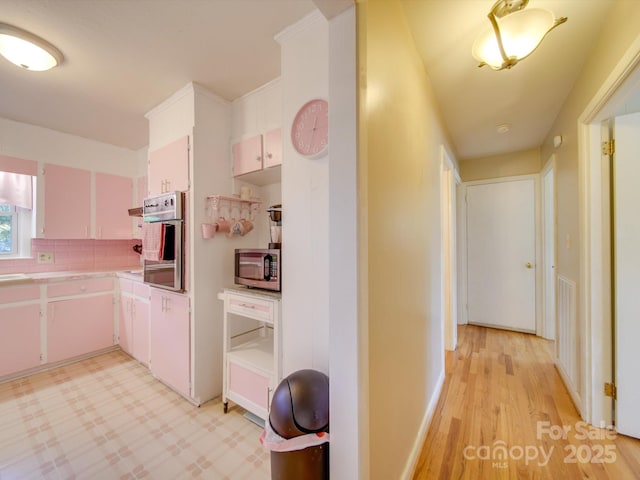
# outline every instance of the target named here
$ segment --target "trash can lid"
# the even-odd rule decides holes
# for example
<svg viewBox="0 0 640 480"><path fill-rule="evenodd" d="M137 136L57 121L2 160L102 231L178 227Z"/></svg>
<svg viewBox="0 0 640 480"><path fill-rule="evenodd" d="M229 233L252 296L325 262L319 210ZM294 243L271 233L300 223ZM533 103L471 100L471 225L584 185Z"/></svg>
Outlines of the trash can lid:
<svg viewBox="0 0 640 480"><path fill-rule="evenodd" d="M309 369L296 371L284 379L283 379L276 389L273 396L269 418L273 430L279 435L287 439L306 434L328 431L329 423L329 379L324 373Z"/></svg>

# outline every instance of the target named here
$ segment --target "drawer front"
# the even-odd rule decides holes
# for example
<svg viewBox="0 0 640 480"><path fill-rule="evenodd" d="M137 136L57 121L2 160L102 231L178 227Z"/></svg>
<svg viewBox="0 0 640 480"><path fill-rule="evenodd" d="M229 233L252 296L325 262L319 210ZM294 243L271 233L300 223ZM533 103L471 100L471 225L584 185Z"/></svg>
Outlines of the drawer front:
<svg viewBox="0 0 640 480"><path fill-rule="evenodd" d="M228 310L229 312L263 321L273 322L273 303L269 301L238 295L228 294Z"/></svg>
<svg viewBox="0 0 640 480"><path fill-rule="evenodd" d="M132 282L133 284L133 292L135 296L141 297L147 299L149 299L150 294L149 290L149 286L141 282Z"/></svg>
<svg viewBox="0 0 640 480"><path fill-rule="evenodd" d="M268 411L270 377L262 375L230 361L228 365L229 373L229 390L234 393L243 397L255 405L267 411Z"/></svg>
<svg viewBox="0 0 640 480"><path fill-rule="evenodd" d="M26 286L4 287L0 288L0 304L36 300L40 298L40 286L28 285L30 286Z"/></svg>
<svg viewBox="0 0 640 480"><path fill-rule="evenodd" d="M99 279L85 280L49 285L47 289L47 293L48 297L56 297L74 295L78 295L90 293L100 292L113 290L113 278L105 278L103 279Z"/></svg>

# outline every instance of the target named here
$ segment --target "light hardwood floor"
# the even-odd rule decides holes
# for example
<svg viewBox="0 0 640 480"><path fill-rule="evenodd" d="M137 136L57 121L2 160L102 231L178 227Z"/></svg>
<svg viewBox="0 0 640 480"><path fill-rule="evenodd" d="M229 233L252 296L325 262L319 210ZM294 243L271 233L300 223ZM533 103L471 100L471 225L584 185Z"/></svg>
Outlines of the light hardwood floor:
<svg viewBox="0 0 640 480"><path fill-rule="evenodd" d="M553 363L551 354L552 342L531 335L473 326L461 326L458 331L459 345L457 352L446 352L446 380L413 479L549 479L613 479L617 480L640 479L640 441L583 424Z"/></svg>

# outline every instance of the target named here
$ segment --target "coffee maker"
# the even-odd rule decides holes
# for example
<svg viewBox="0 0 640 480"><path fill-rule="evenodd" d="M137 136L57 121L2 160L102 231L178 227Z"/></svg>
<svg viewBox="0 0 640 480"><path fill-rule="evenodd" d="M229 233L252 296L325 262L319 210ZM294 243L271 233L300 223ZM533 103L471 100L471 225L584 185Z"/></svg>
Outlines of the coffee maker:
<svg viewBox="0 0 640 480"><path fill-rule="evenodd" d="M270 206L267 210L270 220L270 235L271 241L269 244L269 249L281 249L281 238L282 230L281 232L282 220L282 205L280 204Z"/></svg>

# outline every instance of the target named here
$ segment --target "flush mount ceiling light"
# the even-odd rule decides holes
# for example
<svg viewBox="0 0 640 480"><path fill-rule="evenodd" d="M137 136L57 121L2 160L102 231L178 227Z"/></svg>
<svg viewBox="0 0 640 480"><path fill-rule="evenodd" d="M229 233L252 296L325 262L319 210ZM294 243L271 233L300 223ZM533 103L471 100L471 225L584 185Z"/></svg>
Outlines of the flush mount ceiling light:
<svg viewBox="0 0 640 480"><path fill-rule="evenodd" d="M555 19L553 14L547 10L536 8L524 10L530 0L498 0L494 5L488 15L491 25L477 37L472 48L472 55L480 62L479 67L486 65L495 70L509 69L532 53L550 31L567 20L566 16Z"/></svg>
<svg viewBox="0 0 640 480"><path fill-rule="evenodd" d="M50 69L56 66L62 62L64 57L58 49L45 40L31 33L10 25L0 23L0 54L8 60L18 66L24 69L36 71L42 71Z"/></svg>

